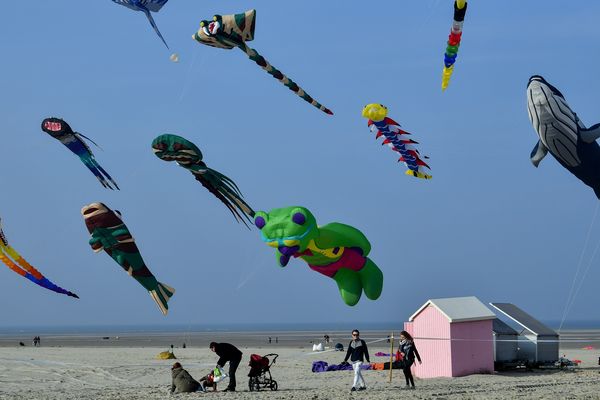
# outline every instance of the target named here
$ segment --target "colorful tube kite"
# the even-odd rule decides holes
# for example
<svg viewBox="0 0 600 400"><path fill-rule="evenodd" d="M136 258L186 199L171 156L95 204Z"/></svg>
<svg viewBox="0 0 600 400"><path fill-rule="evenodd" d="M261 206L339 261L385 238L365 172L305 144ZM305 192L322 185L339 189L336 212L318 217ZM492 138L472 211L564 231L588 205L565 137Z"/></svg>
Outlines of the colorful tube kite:
<svg viewBox="0 0 600 400"><path fill-rule="evenodd" d="M97 145L93 140L80 133L73 131L67 122L61 119L52 117L44 119L41 126L43 131L59 141L77 155L84 164L96 177L104 187L113 190L119 188L112 178L99 164L96 160L88 145L84 142L84 138Z"/></svg>
<svg viewBox="0 0 600 400"><path fill-rule="evenodd" d="M184 138L176 135L168 134L164 134L159 136L153 140L152 147L154 154L163 161L176 161L178 165L190 171L199 182L216 197L225 204L237 220L242 222L247 225L245 219L249 221L254 214L252 209L243 199L243 197L238 187L231 179L217 171L208 167L202 160L202 154L200 150L196 145Z"/></svg>
<svg viewBox="0 0 600 400"><path fill-rule="evenodd" d="M15 250L10 246L2 229L1 220L0 221L0 260L16 273L28 279L34 283L49 290L75 298L80 298L74 293L66 290L56 285L45 277L35 268L30 264Z"/></svg>
<svg viewBox="0 0 600 400"><path fill-rule="evenodd" d="M442 78L442 90L446 90L448 86L453 70L461 40L463 24L467 8L467 4L466 0L456 0L454 3L454 15L452 27L444 57L444 66Z"/></svg>
<svg viewBox="0 0 600 400"><path fill-rule="evenodd" d="M193 35L193 39L204 45L225 49L231 49L236 47L245 52L247 56L264 70L275 78L303 99L315 107L328 114L333 116L333 112L316 101L294 82L274 67L263 57L255 50L247 46L246 42L254 40L254 35L256 14L256 10L249 10L244 13L228 15L215 15L212 22L205 21L201 21L199 30Z"/></svg>
<svg viewBox="0 0 600 400"><path fill-rule="evenodd" d="M595 191L596 196L600 199L600 146L596 141L600 136L600 123L587 128L567 103L561 92L539 75L534 75L529 80L527 88L527 101L529 118L537 134L539 139L530 156L532 164L537 167L548 152L566 169Z"/></svg>
<svg viewBox="0 0 600 400"><path fill-rule="evenodd" d="M111 0L114 2L135 11L140 11L144 13L153 28L166 47L169 48L165 40L159 30L150 12L159 12L162 7L166 4L168 0Z"/></svg>
<svg viewBox="0 0 600 400"><path fill-rule="evenodd" d="M304 259L311 269L335 280L342 298L345 303L350 306L357 304L363 291L367 297L372 300L378 299L382 291L383 285L383 274L376 264L367 257L372 246L362 232L351 226L335 222L319 227L313 214L307 209L303 207L294 206L277 209L267 212L260 211L255 214L255 225L260 229L262 240L271 247L275 248L277 261L281 267L286 267L291 257Z"/></svg>
<svg viewBox="0 0 600 400"><path fill-rule="evenodd" d="M91 235L89 242L94 252L106 251L124 270L147 290L165 316L168 311L168 302L174 293L174 289L158 281L146 265L129 230L122 220L119 212L112 210L102 203L92 203L81 210L87 228Z"/></svg>
<svg viewBox="0 0 600 400"><path fill-rule="evenodd" d="M398 161L403 161L408 168L405 174L424 179L430 179L433 177L426 173L424 168L431 168L421 159L419 151L415 149L413 145L419 143L411 139L405 138L401 135L409 135L411 134L401 129L400 124L387 117L387 107L380 104L371 103L364 107L362 111L362 116L369 119L368 124L372 132L376 132L376 139L383 135L385 139L382 144L386 144L394 151L398 152L401 156Z"/></svg>

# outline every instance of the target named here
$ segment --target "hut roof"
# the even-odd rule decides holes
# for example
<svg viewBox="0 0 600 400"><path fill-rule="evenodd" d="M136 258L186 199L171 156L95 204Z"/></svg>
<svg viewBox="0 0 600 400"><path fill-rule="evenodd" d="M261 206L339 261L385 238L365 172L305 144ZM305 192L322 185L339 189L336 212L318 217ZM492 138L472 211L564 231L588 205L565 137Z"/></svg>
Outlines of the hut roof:
<svg viewBox="0 0 600 400"><path fill-rule="evenodd" d="M430 299L413 314L409 319L409 321L413 321L427 306L432 305L437 309L448 319L450 323L461 322L484 320L495 319L496 315L478 299L474 296L469 296L467 297L446 298L438 299Z"/></svg>
<svg viewBox="0 0 600 400"><path fill-rule="evenodd" d="M510 303L490 303L490 305L497 309L512 320L534 334L540 336L557 336L556 332L539 321L516 306Z"/></svg>
<svg viewBox="0 0 600 400"><path fill-rule="evenodd" d="M511 327L503 321L497 318L493 320L493 327L492 329L495 334L508 335L518 335L518 332Z"/></svg>

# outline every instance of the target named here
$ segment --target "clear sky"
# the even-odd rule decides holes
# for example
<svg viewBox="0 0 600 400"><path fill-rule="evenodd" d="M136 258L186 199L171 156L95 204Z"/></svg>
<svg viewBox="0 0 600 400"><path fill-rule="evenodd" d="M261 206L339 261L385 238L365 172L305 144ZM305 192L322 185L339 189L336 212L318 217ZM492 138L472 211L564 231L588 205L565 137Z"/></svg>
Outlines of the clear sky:
<svg viewBox="0 0 600 400"><path fill-rule="evenodd" d="M0 267L1 326L108 324L169 324L307 322L402 322L429 298L474 295L485 301L513 302L541 319L560 320L598 201L593 192L548 156L536 170L528 156L538 139L527 117L525 91L528 76L540 73L561 90L585 124L600 122L598 107L600 48L599 3L587 1L470 1L463 38L450 88L443 94L440 85L444 48L452 20L452 0L388 1L369 2L341 0L170 1L154 18L172 49L180 55L180 64L169 62L169 53L143 16L106 0L6 1L0 26L0 111L2 125L0 214L10 243L54 282L81 295L79 301L43 289ZM360 228L373 244L370 256L385 273L384 291L379 301L362 300L355 308L343 304L334 281L314 272L298 259L283 269L277 267L272 249L262 243L257 229L247 230L183 168L157 160L149 147L153 138L162 133L180 134L199 145L208 165L233 178L257 211L299 204L310 209L321 225L335 220ZM98 200L122 212L148 266L158 279L177 289L164 318L148 294L105 253L92 253L80 208ZM202 19L257 8L256 38L250 45L336 114L330 117L303 102L238 51L208 48L191 40ZM395 154L375 141L359 112L370 102L384 103L393 117L420 142L419 149L430 156L433 178L428 182L407 177ZM103 147L94 151L98 161L122 187L118 193L105 190L69 150L40 130L40 121L49 116L61 117ZM567 320L597 318L599 261L588 262L600 237L600 222L592 228L581 268L589 268Z"/></svg>

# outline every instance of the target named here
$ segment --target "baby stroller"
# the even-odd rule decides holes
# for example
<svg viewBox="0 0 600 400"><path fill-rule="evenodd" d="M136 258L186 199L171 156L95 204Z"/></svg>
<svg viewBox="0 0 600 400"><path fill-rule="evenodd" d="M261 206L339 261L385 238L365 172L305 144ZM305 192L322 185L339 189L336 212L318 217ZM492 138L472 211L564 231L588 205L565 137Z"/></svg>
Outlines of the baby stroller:
<svg viewBox="0 0 600 400"><path fill-rule="evenodd" d="M278 390L278 385L276 381L272 379L270 368L276 361L278 354L271 353L264 356L256 354L251 354L249 365L251 369L248 375L249 377L249 391L258 391L262 388L269 388L273 391ZM270 356L274 356L270 362L269 358Z"/></svg>

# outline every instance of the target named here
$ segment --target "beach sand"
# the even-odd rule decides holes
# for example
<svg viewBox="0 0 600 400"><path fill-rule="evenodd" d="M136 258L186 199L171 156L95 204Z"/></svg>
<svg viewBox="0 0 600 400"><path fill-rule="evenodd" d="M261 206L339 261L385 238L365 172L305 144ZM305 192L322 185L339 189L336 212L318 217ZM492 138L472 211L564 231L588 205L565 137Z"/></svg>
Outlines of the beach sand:
<svg viewBox="0 0 600 400"><path fill-rule="evenodd" d="M310 343L301 335L280 335L278 344L267 344L265 335L261 334L250 340L246 332L245 337L252 344L247 347L239 345L245 354L237 374L238 385L236 393L213 392L175 395L175 398L286 399L304 400L361 398L376 399L410 398L423 399L454 399L573 398L600 399L600 371L598 367L599 350L585 350L575 346L561 349L561 353L572 359L582 359L581 367L571 370L517 371L453 378L416 379L417 390L411 391L404 390L404 379L401 370L394 370L392 384L388 383L388 371L365 371L364 376L368 386L368 391L351 393L352 371L313 373L311 367L313 361L322 360L335 365L343 360L344 353L332 351L313 353ZM108 399L164 399L169 397L171 360L158 360L154 357L169 346L143 346L130 337L104 340L98 337L42 338L42 347L32 347L29 343L24 347L9 346L9 338L3 338L0 349L0 399L72 399L85 400ZM220 336L209 334L201 339L188 337L188 344L184 350L178 342L175 352L179 362L197 379L214 368L217 358L207 347L209 336L226 337L233 343L240 343L242 335L229 334ZM280 355L272 370L273 378L278 382L279 390L275 392L268 390L250 394L248 390L248 362L251 353L264 355L273 352ZM389 352L389 345L382 339L370 345L371 362L385 362L386 358L374 357L375 352ZM340 341L346 346L348 340L340 337L333 342ZM178 339L174 337L161 338L166 342ZM69 346L69 342L79 346Z"/></svg>

